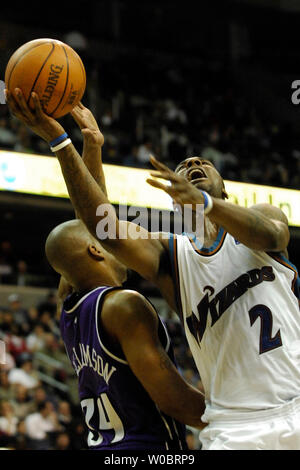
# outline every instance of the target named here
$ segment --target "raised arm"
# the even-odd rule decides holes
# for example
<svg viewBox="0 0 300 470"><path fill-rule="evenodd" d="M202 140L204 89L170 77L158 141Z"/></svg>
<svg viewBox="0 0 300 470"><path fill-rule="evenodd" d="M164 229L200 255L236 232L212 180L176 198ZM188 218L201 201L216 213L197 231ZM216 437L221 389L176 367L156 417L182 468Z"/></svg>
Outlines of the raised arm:
<svg viewBox="0 0 300 470"><path fill-rule="evenodd" d="M102 162L102 148L104 144L104 137L91 111L80 103L72 110L71 114L81 131L83 138L83 148L82 159L91 174L105 195L107 196L107 192L106 188L105 179Z"/></svg>
<svg viewBox="0 0 300 470"><path fill-rule="evenodd" d="M287 219L285 215L280 209L269 204L259 204L255 205L250 208L246 208L214 198L213 201L214 206L209 216L211 220L216 222L243 244L254 250L278 252L286 252L290 237L289 232Z"/></svg>
<svg viewBox="0 0 300 470"><path fill-rule="evenodd" d="M240 242L251 249L263 251L285 252L289 241L289 231L287 218L281 210L269 204L258 204L250 208L241 207L241 206L227 202L221 198L212 198L213 206L207 216L210 220L223 228ZM166 185L152 178L148 178L148 183L157 188L163 190L168 193L179 205L190 204L196 207L197 204L204 204L204 198L202 192L185 179L184 177L175 173L163 164L152 157L151 161L157 171L152 172L152 176L167 180L172 184Z"/></svg>
<svg viewBox="0 0 300 470"><path fill-rule="evenodd" d="M201 419L205 406L204 396L198 390L187 383L180 375L160 342L158 335L158 317L150 303L141 295L133 291L115 291L108 295L104 303L101 320L105 329L111 338L121 345L122 350L131 369L153 400L164 413L184 423L201 429L205 426Z"/></svg>

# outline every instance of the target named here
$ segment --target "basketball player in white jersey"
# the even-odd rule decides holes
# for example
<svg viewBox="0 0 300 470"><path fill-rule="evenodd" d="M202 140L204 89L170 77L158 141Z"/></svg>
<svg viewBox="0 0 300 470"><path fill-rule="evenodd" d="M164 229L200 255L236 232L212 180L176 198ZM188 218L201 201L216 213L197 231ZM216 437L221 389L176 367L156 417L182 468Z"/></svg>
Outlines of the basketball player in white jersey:
<svg viewBox="0 0 300 470"><path fill-rule="evenodd" d="M188 342L205 389L206 411L202 420L209 424L200 434L203 449L257 449L300 450L300 337L299 282L297 268L288 260L287 249L289 234L287 219L281 210L267 204L244 208L225 201L227 196L222 178L211 163L198 157L185 159L174 173L152 157L151 161L157 170L152 176L167 179L172 184L166 185L149 178L149 184L168 192L177 204L205 204L204 241L200 243L197 237L184 234L177 236L161 234L155 238L140 227L141 238L123 238L117 237L126 223L118 220L113 210L108 215L116 225L116 239L102 240L103 245L126 265L157 285L165 298L181 317ZM91 176L71 143L67 141L65 146L56 151L73 205L91 233L96 237L96 227L101 217L95 213L98 205L110 202ZM15 94L15 99L10 95L8 101L13 113L49 143L64 133L62 126L42 112L37 95L32 95L36 110L30 113L22 95Z"/></svg>

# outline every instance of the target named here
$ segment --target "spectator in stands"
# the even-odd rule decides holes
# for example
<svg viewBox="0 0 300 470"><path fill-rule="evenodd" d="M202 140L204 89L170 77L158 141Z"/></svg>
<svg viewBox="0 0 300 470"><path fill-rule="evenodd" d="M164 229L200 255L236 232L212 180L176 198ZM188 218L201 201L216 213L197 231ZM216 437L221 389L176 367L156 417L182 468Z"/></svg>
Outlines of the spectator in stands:
<svg viewBox="0 0 300 470"><path fill-rule="evenodd" d="M140 146L138 147L137 154L138 165L142 167L148 168L150 166L149 163L149 158L152 151L153 151L152 142L149 138L146 138Z"/></svg>
<svg viewBox="0 0 300 470"><path fill-rule="evenodd" d="M24 420L20 420L18 423L17 428L17 433L15 437L15 445L17 450L27 450L28 448L27 438L26 433L25 421Z"/></svg>
<svg viewBox="0 0 300 470"><path fill-rule="evenodd" d="M41 351L42 353L52 357L53 358L54 357L59 346L58 345L58 341L54 334L50 332L47 331L44 337L45 343L43 348Z"/></svg>
<svg viewBox="0 0 300 470"><path fill-rule="evenodd" d="M16 384L14 388L15 392L15 397L12 403L15 415L19 420L21 420L25 419L28 414L32 412L32 404L28 391L28 389L24 386L20 384Z"/></svg>
<svg viewBox="0 0 300 470"><path fill-rule="evenodd" d="M44 301L43 301L39 304L37 309L40 316L45 311L49 312L53 318L55 317L56 313L57 303L57 299L56 294L54 291L50 291Z"/></svg>
<svg viewBox="0 0 300 470"><path fill-rule="evenodd" d="M58 326L52 317L51 313L48 311L43 311L40 316L39 319L39 324L42 325L46 333L53 334L58 338L60 334ZM49 340L50 336L48 334L45 338L46 343L50 341Z"/></svg>
<svg viewBox="0 0 300 470"><path fill-rule="evenodd" d="M41 324L37 324L34 328L33 332L28 335L26 339L26 344L29 352L33 353L42 349L45 347L45 329L43 325Z"/></svg>
<svg viewBox="0 0 300 470"><path fill-rule="evenodd" d="M56 392L54 388L52 391L49 391L44 388L44 386L40 386L35 389L31 391L32 407L32 412L34 412L38 411L38 407L40 403L42 403L46 401L51 401L56 410L58 402L58 397Z"/></svg>
<svg viewBox="0 0 300 470"><path fill-rule="evenodd" d="M15 437L17 433L17 430L18 418L15 416L13 407L9 401L2 400L0 403L0 433L4 434L7 436L11 437Z"/></svg>
<svg viewBox="0 0 300 470"><path fill-rule="evenodd" d="M32 306L28 308L28 315L29 329L30 333L34 328L34 327L39 321L38 311L36 307L34 306Z"/></svg>
<svg viewBox="0 0 300 470"><path fill-rule="evenodd" d="M48 400L47 394L45 390L42 386L40 386L35 389L34 389L32 394L34 411L37 411L40 403L43 403Z"/></svg>
<svg viewBox="0 0 300 470"><path fill-rule="evenodd" d="M72 450L71 445L69 434L65 433L66 432L62 432L58 434L55 440L55 443L54 450Z"/></svg>
<svg viewBox="0 0 300 470"><path fill-rule="evenodd" d="M16 265L16 269L11 279L11 283L15 285L22 286L34 285L34 279L32 275L28 272L28 268L27 263L23 260L19 260Z"/></svg>
<svg viewBox="0 0 300 470"><path fill-rule="evenodd" d="M8 378L10 384L18 384L22 385L28 389L36 388L40 384L37 376L37 372L33 369L32 356L28 353L22 353L18 358L19 367L13 369L9 371Z"/></svg>
<svg viewBox="0 0 300 470"><path fill-rule="evenodd" d="M58 419L61 425L64 429L68 429L72 421L72 417L71 408L69 402L65 401L60 401L58 404Z"/></svg>
<svg viewBox="0 0 300 470"><path fill-rule="evenodd" d="M8 371L0 369L0 400L11 400L15 397L14 391L8 379Z"/></svg>
<svg viewBox="0 0 300 470"><path fill-rule="evenodd" d="M8 297L9 309L12 313L14 322L20 329L22 333L28 333L29 329L29 319L28 312L22 305L20 297L18 294L12 294Z"/></svg>
<svg viewBox="0 0 300 470"><path fill-rule="evenodd" d="M2 330L4 333L3 339L4 339L6 346L6 353L11 354L15 361L18 357L18 356L23 353L27 352L26 342L23 336L23 333L20 327L14 322L14 318L12 312L5 312L3 316ZM6 360L7 363L7 357Z"/></svg>
<svg viewBox="0 0 300 470"><path fill-rule="evenodd" d="M51 434L52 434L60 430L60 426L58 422L57 415L54 409L53 405L50 401L46 401L39 404L38 411L29 415L25 419L25 425L26 435L28 439L28 445L30 449L37 450L48 450L52 448L51 443Z"/></svg>

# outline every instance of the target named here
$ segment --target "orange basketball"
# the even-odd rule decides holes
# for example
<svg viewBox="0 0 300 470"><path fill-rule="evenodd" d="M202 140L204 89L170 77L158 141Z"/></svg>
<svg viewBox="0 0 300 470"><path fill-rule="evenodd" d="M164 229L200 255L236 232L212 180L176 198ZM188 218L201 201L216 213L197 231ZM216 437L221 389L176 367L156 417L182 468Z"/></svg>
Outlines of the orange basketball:
<svg viewBox="0 0 300 470"><path fill-rule="evenodd" d="M32 104L31 92L36 92L40 99L44 111L50 116L58 118L68 114L81 99L84 93L86 85L86 78L85 69L79 55L69 46L60 41L51 39L36 39L25 44L15 51L8 62L5 73L5 82L7 90L12 91L16 88L21 89L29 106L33 105Z"/></svg>

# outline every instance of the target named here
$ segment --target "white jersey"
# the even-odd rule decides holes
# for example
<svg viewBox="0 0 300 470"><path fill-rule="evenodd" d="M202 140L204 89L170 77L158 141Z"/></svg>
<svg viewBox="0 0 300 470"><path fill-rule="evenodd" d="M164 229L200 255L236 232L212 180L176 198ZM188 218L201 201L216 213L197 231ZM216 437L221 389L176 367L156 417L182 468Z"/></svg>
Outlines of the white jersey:
<svg viewBox="0 0 300 470"><path fill-rule="evenodd" d="M297 269L284 257L250 249L236 241L231 235L220 229L216 242L209 249L198 246L197 240L188 235L170 235L170 250L173 254L174 279L177 284L178 303L187 339L205 390L206 410L203 421L211 422L219 414L231 415L236 412L244 412L271 409L282 405L296 397L300 397L300 316L298 295L299 283Z"/></svg>

